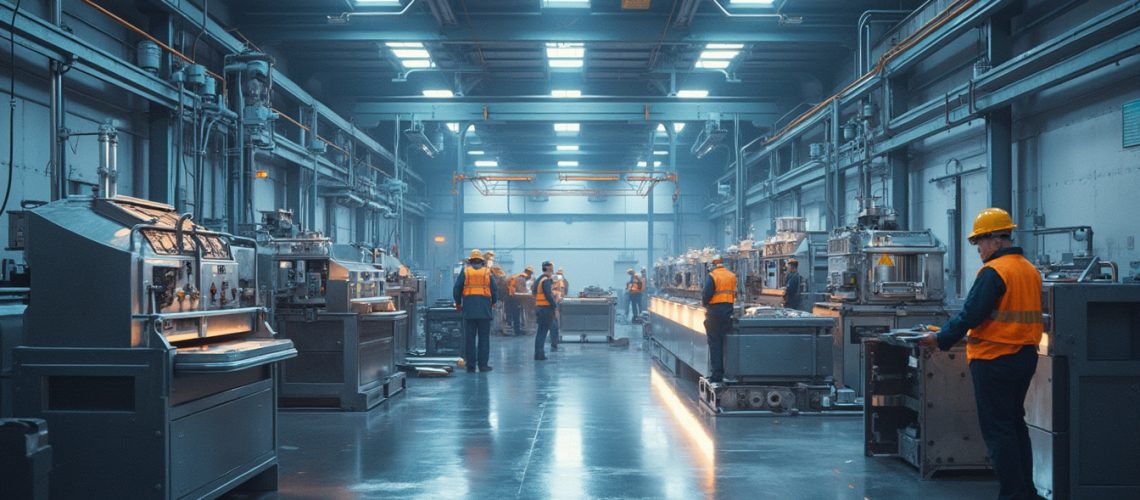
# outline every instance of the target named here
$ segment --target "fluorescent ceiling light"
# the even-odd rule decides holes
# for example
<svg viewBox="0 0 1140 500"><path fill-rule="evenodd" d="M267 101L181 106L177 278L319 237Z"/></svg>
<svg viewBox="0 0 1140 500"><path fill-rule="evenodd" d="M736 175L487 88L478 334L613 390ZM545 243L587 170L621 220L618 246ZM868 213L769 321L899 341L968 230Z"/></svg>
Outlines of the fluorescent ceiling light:
<svg viewBox="0 0 1140 500"><path fill-rule="evenodd" d="M459 124L454 122L448 122L450 123L446 123L446 128L453 133L458 133L459 129Z"/></svg>
<svg viewBox="0 0 1140 500"><path fill-rule="evenodd" d="M385 45L391 48L417 48L422 49L424 45L420 42L387 42Z"/></svg>
<svg viewBox="0 0 1140 500"><path fill-rule="evenodd" d="M730 5L737 5L751 7L768 7L773 6L775 0L730 0Z"/></svg>
<svg viewBox="0 0 1140 500"><path fill-rule="evenodd" d="M704 50L699 57L701 59L721 59L728 60L732 59L738 55L740 51L732 50Z"/></svg>
<svg viewBox="0 0 1140 500"><path fill-rule="evenodd" d="M555 123L553 126L555 132L580 132L580 123Z"/></svg>
<svg viewBox="0 0 1140 500"><path fill-rule="evenodd" d="M685 127L687 123L681 122L677 122L673 123L674 131L678 133L682 131Z"/></svg>
<svg viewBox="0 0 1140 500"><path fill-rule="evenodd" d="M712 43L705 46L706 49L717 50L738 50L743 48L745 44L733 43Z"/></svg>
<svg viewBox="0 0 1140 500"><path fill-rule="evenodd" d="M476 130L476 126L473 124L471 124L468 129L468 133L470 134L474 134Z"/></svg>
<svg viewBox="0 0 1140 500"><path fill-rule="evenodd" d="M696 64L696 68L707 69L725 69L729 67L732 61L726 60L698 60Z"/></svg>
<svg viewBox="0 0 1140 500"><path fill-rule="evenodd" d="M648 161L639 161L637 164L638 167L646 167L648 163L646 162ZM661 161L655 161L653 162L655 167L659 167L663 164L662 163Z"/></svg>
<svg viewBox="0 0 1140 500"><path fill-rule="evenodd" d="M543 0L543 7L558 8L590 8L590 0Z"/></svg>
<svg viewBox="0 0 1140 500"><path fill-rule="evenodd" d="M423 90L422 92L425 97L454 97L454 93L450 90L444 89L431 89L427 90Z"/></svg>
<svg viewBox="0 0 1140 500"><path fill-rule="evenodd" d="M585 49L583 44L577 43L559 43L551 44L547 43L546 52L548 58L556 59L575 58L580 58L584 57Z"/></svg>
<svg viewBox="0 0 1140 500"><path fill-rule="evenodd" d="M476 156L480 156L485 154L485 152L481 150L471 150L466 154Z"/></svg>
<svg viewBox="0 0 1140 500"><path fill-rule="evenodd" d="M413 68L417 69L424 68L429 68L434 67L434 63L430 60L426 59L406 59L400 61L402 65L406 68Z"/></svg>
<svg viewBox="0 0 1140 500"><path fill-rule="evenodd" d="M425 49L419 48L421 49L392 49L393 54L398 58L403 59L430 59L430 53Z"/></svg>
<svg viewBox="0 0 1140 500"><path fill-rule="evenodd" d="M400 0L354 0L354 3L358 6L400 6Z"/></svg>
<svg viewBox="0 0 1140 500"><path fill-rule="evenodd" d="M557 162L558 167L575 167L579 166L579 162L578 161L570 160L562 160Z"/></svg>
<svg viewBox="0 0 1140 500"><path fill-rule="evenodd" d="M583 59L552 59L548 61L551 68L578 68L583 67Z"/></svg>
<svg viewBox="0 0 1140 500"><path fill-rule="evenodd" d="M707 97L710 91L704 90L681 90L676 93L677 97L688 98L700 98Z"/></svg>
<svg viewBox="0 0 1140 500"><path fill-rule="evenodd" d="M556 147L557 151L579 151L579 146L577 145L557 145Z"/></svg>
<svg viewBox="0 0 1140 500"><path fill-rule="evenodd" d="M668 151L662 150L655 150L654 153L654 155L661 156L665 156L669 154Z"/></svg>
<svg viewBox="0 0 1140 500"><path fill-rule="evenodd" d="M479 160L474 162L476 167L498 167L498 162L495 160Z"/></svg>
<svg viewBox="0 0 1140 500"><path fill-rule="evenodd" d="M572 90L566 89L564 90L552 90L552 97L581 97L581 90Z"/></svg>

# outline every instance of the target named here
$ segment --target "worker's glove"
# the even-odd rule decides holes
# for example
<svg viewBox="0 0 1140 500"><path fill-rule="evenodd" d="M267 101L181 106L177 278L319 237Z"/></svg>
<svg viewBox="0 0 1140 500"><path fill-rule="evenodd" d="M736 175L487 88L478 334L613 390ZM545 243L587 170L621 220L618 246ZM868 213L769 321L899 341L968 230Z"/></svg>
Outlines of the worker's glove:
<svg viewBox="0 0 1140 500"><path fill-rule="evenodd" d="M928 333L919 338L917 342L919 346L926 348L934 348L938 346L937 336L933 333Z"/></svg>

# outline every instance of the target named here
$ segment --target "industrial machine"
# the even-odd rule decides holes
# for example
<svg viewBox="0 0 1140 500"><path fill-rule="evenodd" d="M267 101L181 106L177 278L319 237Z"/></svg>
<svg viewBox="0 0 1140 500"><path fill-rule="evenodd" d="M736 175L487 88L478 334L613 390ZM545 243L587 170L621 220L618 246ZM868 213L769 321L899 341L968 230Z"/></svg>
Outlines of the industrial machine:
<svg viewBox="0 0 1140 500"><path fill-rule="evenodd" d="M875 206L870 199L863 199L864 206L855 225L833 230L828 240L828 300L814 305L813 314L838 318L833 335L834 376L837 387L851 389L860 397L863 391L862 337L910 327L919 324L940 324L950 316L944 305L943 264L945 249L930 230L911 231L899 230L892 210Z"/></svg>
<svg viewBox="0 0 1140 500"><path fill-rule="evenodd" d="M372 262L379 272L384 282L384 292L392 301L396 310L406 312L407 318L399 342L405 348L396 352L397 363L402 363L406 357L406 352L419 349L422 344L419 321L420 309L425 299L426 287L426 276L414 273L396 257L381 249L375 249L370 252Z"/></svg>
<svg viewBox="0 0 1140 500"><path fill-rule="evenodd" d="M274 490L277 482L276 362L297 356L292 340L277 338L258 299L254 241L205 230L167 205L115 195L113 160L110 169L100 168L102 197L68 197L30 211L27 226L27 262L36 269L31 282L36 297L27 306L25 340L14 352L15 415L46 420L50 426L53 461L51 495L62 498L213 498L235 489ZM105 159L115 157L100 136Z"/></svg>
<svg viewBox="0 0 1140 500"><path fill-rule="evenodd" d="M24 316L27 306L29 288L0 288L0 418L13 417L13 396L12 378L13 362L12 357L14 348L22 343L25 335L24 324Z"/></svg>
<svg viewBox="0 0 1140 500"><path fill-rule="evenodd" d="M1135 473L1140 467L1140 434L1136 430L1137 417L1140 413L1140 399L1137 395L1140 384L1140 284L1086 282L1046 282L1043 297L1043 309L1046 314L1045 334L1038 348L1038 365L1026 399L1026 415L1033 452L1034 481L1039 495L1049 499L1108 498L1140 498L1140 481Z"/></svg>
<svg viewBox="0 0 1140 500"><path fill-rule="evenodd" d="M658 292L669 296L696 299L700 298L703 281L708 272L708 268L713 258L718 252L712 248L707 248L700 250L690 250L681 256L663 258L654 264L653 284Z"/></svg>
<svg viewBox="0 0 1140 500"><path fill-rule="evenodd" d="M563 299L559 309L559 337L558 342L588 342L592 341L613 342L615 323L616 297L612 294L602 290L598 287L588 287L576 297L568 297Z"/></svg>
<svg viewBox="0 0 1140 500"><path fill-rule="evenodd" d="M959 470L983 470L991 468L979 426L972 384L964 344L960 344L947 351L919 348L913 341L926 331L913 329L871 334L862 337L866 359L864 410L864 451L867 456L897 456L918 469L922 478L927 479L940 472Z"/></svg>
<svg viewBox="0 0 1140 500"><path fill-rule="evenodd" d="M427 309L425 316L425 334L426 356L431 357L466 357L465 340L462 317L460 312L451 300L442 299Z"/></svg>
<svg viewBox="0 0 1140 500"><path fill-rule="evenodd" d="M693 374L697 375L701 402L717 413L789 413L831 411L848 408L830 384L832 318L815 316L805 312L767 307L737 308L736 327L725 339L725 383L715 384L708 382L708 348L704 325L705 309L692 299L655 296L650 298L651 341L648 346L653 356L678 375Z"/></svg>
<svg viewBox="0 0 1140 500"><path fill-rule="evenodd" d="M828 233L820 231L807 231L804 219L800 217L780 217L775 219L776 227L776 234L765 238L755 275L748 275L745 282L750 302L769 305L782 305L784 298L784 288L787 278L787 262L794 258L799 264L799 272L802 278L801 292L802 302L807 310L811 309L811 304L825 300L828 274L828 255L827 251Z"/></svg>
<svg viewBox="0 0 1140 500"><path fill-rule="evenodd" d="M406 351L408 313L395 310L392 298L384 294L385 274L373 261L372 253L355 246L336 244L318 234L306 233L294 238L273 239L271 243L276 274L275 295L276 305L275 316L281 336L294 340L300 353L297 358L285 363L282 369L280 399L283 405L312 406L332 406L353 411L368 410L406 387L405 375L396 369Z"/></svg>

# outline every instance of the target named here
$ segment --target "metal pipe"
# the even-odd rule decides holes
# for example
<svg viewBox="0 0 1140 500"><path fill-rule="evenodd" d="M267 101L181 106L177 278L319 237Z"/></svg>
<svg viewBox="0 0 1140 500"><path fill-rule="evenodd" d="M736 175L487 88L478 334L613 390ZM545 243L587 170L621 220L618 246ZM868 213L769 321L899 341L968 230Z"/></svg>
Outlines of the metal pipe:
<svg viewBox="0 0 1140 500"><path fill-rule="evenodd" d="M869 68L871 46L870 35L870 25L890 23L893 20L886 20L872 21L871 17L877 14L892 15L901 15L905 16L909 15L912 11L906 10L867 10L859 17L857 31L858 41L857 62L855 79L867 72ZM898 23L898 19L892 22Z"/></svg>
<svg viewBox="0 0 1140 500"><path fill-rule="evenodd" d="M181 255L183 251L183 239L184 231L183 227L185 222L192 219L192 214L184 213L178 220L175 226L175 231L176 247Z"/></svg>
<svg viewBox="0 0 1140 500"><path fill-rule="evenodd" d="M335 16L331 15L325 17L330 24L345 24L351 21L351 17L359 17L366 16L370 17L389 16L401 16L408 12L417 0L412 0L399 11L377 11L355 12L347 11Z"/></svg>
<svg viewBox="0 0 1140 500"><path fill-rule="evenodd" d="M99 188L101 195L106 198L112 198L117 195L117 135L113 127L105 124L100 126L98 134L99 151L99 165L97 171L99 178Z"/></svg>
<svg viewBox="0 0 1140 500"><path fill-rule="evenodd" d="M740 121L739 114L734 114L734 149L737 155L735 163L735 208L736 222L734 226L734 235L737 240L741 239L744 232L744 183L743 154L740 145L741 136L740 129Z"/></svg>

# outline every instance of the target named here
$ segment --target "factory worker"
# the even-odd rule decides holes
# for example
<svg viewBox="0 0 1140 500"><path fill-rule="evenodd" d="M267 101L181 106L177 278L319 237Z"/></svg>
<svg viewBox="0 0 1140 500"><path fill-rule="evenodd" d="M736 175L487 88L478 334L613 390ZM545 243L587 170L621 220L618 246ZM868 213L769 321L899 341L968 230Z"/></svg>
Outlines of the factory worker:
<svg viewBox="0 0 1140 500"><path fill-rule="evenodd" d="M732 331L734 306L736 295L737 279L736 275L724 267L722 256L716 255L712 261L714 267L706 276L702 290L702 304L706 309L706 318L704 323L709 351L709 383L719 383L723 381L724 373L724 358L723 347L726 335Z"/></svg>
<svg viewBox="0 0 1140 500"><path fill-rule="evenodd" d="M802 278L798 271L798 261L794 258L788 260L786 264L787 272L785 283L784 298L784 307L790 309L801 309L802 305L801 286L802 288Z"/></svg>
<svg viewBox="0 0 1140 500"><path fill-rule="evenodd" d="M525 271L511 277L507 285L508 293L506 299L506 310L514 335L522 335L523 313L522 301L518 298L514 296L517 294L527 294L526 284L531 278L533 274L533 266L526 266Z"/></svg>
<svg viewBox="0 0 1140 500"><path fill-rule="evenodd" d="M1043 317L1041 305L1042 280L1038 270L1023 255L1023 250L1013 245L1012 232L1016 227L1007 211L997 208L986 208L978 214L968 240L976 247L983 262L961 312L941 327L937 333L930 333L919 340L921 345L947 350L964 338L974 389L979 423L989 456L1000 483L999 499L1038 499L1034 485L1031 444L1025 419L1025 398L1038 361L1036 348L1043 335Z"/></svg>
<svg viewBox="0 0 1140 500"><path fill-rule="evenodd" d="M641 305L642 295L644 288L644 282L638 274L631 267L626 271L630 278L626 285L626 290L629 297L629 308L632 310L631 319L640 316L641 312Z"/></svg>
<svg viewBox="0 0 1140 500"><path fill-rule="evenodd" d="M453 289L453 296L457 309L461 310L464 321L464 330L466 338L466 364L468 372L474 372L478 366L479 372L490 372L492 368L489 364L489 339L493 305L498 301L495 279L490 270L485 267L483 256L478 249L471 251L467 265L457 277Z"/></svg>
<svg viewBox="0 0 1140 500"><path fill-rule="evenodd" d="M542 273L534 283L533 292L536 304L537 327L535 345L534 359L540 361L546 359L545 352L545 343L548 332L552 335L552 350L557 350L557 341L558 331L555 317L558 304L553 285L553 264L549 262L542 262Z"/></svg>

